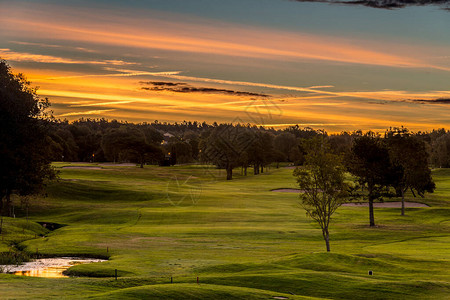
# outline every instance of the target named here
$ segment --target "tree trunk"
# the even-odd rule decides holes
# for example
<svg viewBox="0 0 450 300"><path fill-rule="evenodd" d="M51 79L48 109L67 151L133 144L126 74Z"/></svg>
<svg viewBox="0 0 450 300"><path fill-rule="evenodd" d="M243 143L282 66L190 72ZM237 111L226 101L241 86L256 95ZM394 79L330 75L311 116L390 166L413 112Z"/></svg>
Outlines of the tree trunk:
<svg viewBox="0 0 450 300"><path fill-rule="evenodd" d="M247 166L245 166L244 169L244 176L247 176Z"/></svg>
<svg viewBox="0 0 450 300"><path fill-rule="evenodd" d="M405 214L405 192L402 188L402 201L401 212L401 216L404 216Z"/></svg>
<svg viewBox="0 0 450 300"><path fill-rule="evenodd" d="M278 170L279 166L279 162L278 161L276 167Z"/></svg>
<svg viewBox="0 0 450 300"><path fill-rule="evenodd" d="M370 227L374 227L375 226L374 213L374 208L373 204L374 198L373 200L372 196L369 196L369 213L370 223Z"/></svg>
<svg viewBox="0 0 450 300"><path fill-rule="evenodd" d="M324 229L323 231L323 235L326 245L327 252L330 252L329 234L328 229Z"/></svg>
<svg viewBox="0 0 450 300"><path fill-rule="evenodd" d="M226 167L227 177L226 179L228 180L232 180L232 167L229 165Z"/></svg>
<svg viewBox="0 0 450 300"><path fill-rule="evenodd" d="M261 174L264 173L264 167L265 166L261 165Z"/></svg>
<svg viewBox="0 0 450 300"><path fill-rule="evenodd" d="M11 194L8 190L7 193L5 197L6 200L5 211L8 217L12 217L13 214L12 209L11 196L10 198Z"/></svg>
<svg viewBox="0 0 450 300"><path fill-rule="evenodd" d="M259 174L259 166L256 164L254 164L254 175L255 175Z"/></svg>

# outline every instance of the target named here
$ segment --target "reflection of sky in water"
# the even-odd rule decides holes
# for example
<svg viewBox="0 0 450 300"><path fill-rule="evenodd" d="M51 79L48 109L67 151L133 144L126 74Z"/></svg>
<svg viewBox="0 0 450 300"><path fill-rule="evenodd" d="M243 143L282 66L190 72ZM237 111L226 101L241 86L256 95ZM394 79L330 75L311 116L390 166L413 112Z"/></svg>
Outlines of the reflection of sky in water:
<svg viewBox="0 0 450 300"><path fill-rule="evenodd" d="M98 262L102 262L106 260L98 259L67 258L61 257L63 258L51 258L39 259L16 266L7 266L7 272L15 275L24 276L38 277L53 278L58 278L69 277L65 275L64 276L63 272L74 265L90 263Z"/></svg>
<svg viewBox="0 0 450 300"><path fill-rule="evenodd" d="M56 278L60 278L69 277L65 275L64 276L63 271L64 271L70 267L71 267L69 264L68 266L54 267L50 267L42 269L25 271L18 271L14 272L14 275L26 276L35 277Z"/></svg>

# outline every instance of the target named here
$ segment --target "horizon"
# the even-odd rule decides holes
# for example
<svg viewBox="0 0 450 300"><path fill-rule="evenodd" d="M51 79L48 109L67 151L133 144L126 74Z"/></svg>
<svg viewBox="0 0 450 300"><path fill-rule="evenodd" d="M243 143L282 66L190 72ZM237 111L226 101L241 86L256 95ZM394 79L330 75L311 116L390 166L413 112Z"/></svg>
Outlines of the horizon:
<svg viewBox="0 0 450 300"><path fill-rule="evenodd" d="M40 1L18 0L10 3L0 3L2 10L7 12L0 22L0 58L5 59L15 73L24 73L33 86L39 86L38 95L49 98L56 118L74 121L83 118L117 120L134 123L158 121L172 123L186 120L213 123L240 123L279 129L295 125L325 130L330 133L357 130L383 132L390 127L405 127L414 132L448 128L450 117L450 55L450 37L446 29L450 27L450 12L437 5L409 6L396 9L383 9L357 5L342 5L312 1L193 1L188 3L178 0L123 3L119 1L73 1L67 3L51 0Z"/></svg>

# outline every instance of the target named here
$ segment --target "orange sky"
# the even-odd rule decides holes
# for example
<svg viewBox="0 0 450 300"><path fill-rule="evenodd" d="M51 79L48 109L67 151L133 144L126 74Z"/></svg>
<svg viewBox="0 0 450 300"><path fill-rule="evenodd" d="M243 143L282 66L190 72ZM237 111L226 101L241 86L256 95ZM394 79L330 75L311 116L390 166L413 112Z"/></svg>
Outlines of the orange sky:
<svg viewBox="0 0 450 300"><path fill-rule="evenodd" d="M18 1L1 5L2 11L8 12L0 21L0 57L7 60L16 72L24 72L33 84L40 87L39 94L50 99L55 117L73 120L83 117L116 119L137 122L158 120L171 122L187 120L227 122L248 122L260 125L282 127L292 124L326 129L331 132L359 129L383 130L388 127L403 125L413 130L427 130L440 127L448 127L450 118L449 104L432 100L450 98L450 77L449 40L441 40L425 43L412 32L397 38L377 32L359 32L350 26L339 34L328 28L320 30L284 28L262 24L241 24L226 15L221 19L162 9L108 6L92 7L80 6L75 8L51 2L39 4ZM283 3L293 9L299 7L298 3ZM163 88L150 82L162 82L169 84ZM283 17L274 13L273 17L283 21ZM183 91L172 87L183 84Z"/></svg>

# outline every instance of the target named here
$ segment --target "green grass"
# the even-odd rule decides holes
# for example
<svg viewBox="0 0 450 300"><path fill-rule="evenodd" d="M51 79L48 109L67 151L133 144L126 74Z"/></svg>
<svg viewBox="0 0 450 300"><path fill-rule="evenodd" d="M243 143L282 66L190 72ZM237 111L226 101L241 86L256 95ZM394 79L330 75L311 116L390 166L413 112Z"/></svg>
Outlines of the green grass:
<svg viewBox="0 0 450 300"><path fill-rule="evenodd" d="M260 175L241 176L237 170L233 181L224 181L225 171L199 165L166 167L147 166L143 169L135 167L101 166L102 170L84 169L63 169L70 163L57 163L61 179L48 185L48 197L33 200L29 210L29 223L24 219L25 212L16 207L16 219L5 218L6 232L0 246L0 252L5 252L13 245L31 253L37 250L44 256L62 256L69 255L109 257L109 262L73 266L68 273L77 277L59 279L27 278L0 274L1 299L57 298L132 299L271 299L275 296L296 299L307 297L340 299L446 299L450 291L450 170L434 170L433 175L437 185L436 193L417 199L408 194L408 200L426 203L431 207L406 209L406 216L401 217L399 208L379 208L375 209L376 228L368 227L368 209L359 207L340 207L331 224L331 253L326 253L320 229L305 213L298 203L296 194L269 191L278 188L296 188L291 169L274 169ZM54 231L46 230L35 222L50 222L66 225ZM119 280L111 279L118 268ZM369 270L374 272L373 276L368 275ZM196 284L197 275L201 285Z"/></svg>

